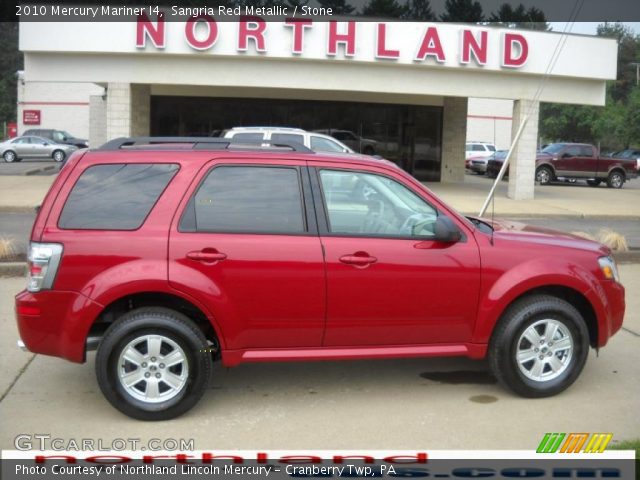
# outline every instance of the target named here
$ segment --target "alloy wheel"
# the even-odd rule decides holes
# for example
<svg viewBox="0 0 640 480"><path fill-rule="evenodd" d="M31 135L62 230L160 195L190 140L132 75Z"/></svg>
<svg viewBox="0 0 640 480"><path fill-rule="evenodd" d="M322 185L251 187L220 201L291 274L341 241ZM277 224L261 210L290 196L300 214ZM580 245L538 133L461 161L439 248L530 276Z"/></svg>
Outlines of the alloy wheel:
<svg viewBox="0 0 640 480"><path fill-rule="evenodd" d="M161 335L145 335L134 339L125 346L120 354L118 364L118 378L125 391L134 398L143 402L156 403L167 401L179 394L186 385L188 377L188 364L187 357L184 351L176 342L169 338Z"/></svg>
<svg viewBox="0 0 640 480"><path fill-rule="evenodd" d="M530 380L544 382L552 380L560 376L566 371L572 360L574 345L574 340L569 330L562 322L552 319L544 319L536 322L525 329L517 342L516 355L516 362L521 373Z"/></svg>

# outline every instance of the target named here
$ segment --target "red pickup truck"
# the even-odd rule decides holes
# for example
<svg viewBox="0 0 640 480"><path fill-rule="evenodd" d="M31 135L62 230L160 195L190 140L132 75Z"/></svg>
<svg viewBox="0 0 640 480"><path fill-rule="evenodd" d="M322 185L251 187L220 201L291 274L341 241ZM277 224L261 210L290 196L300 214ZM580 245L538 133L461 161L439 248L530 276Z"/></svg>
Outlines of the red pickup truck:
<svg viewBox="0 0 640 480"><path fill-rule="evenodd" d="M632 159L599 156L597 148L589 144L567 143L555 143L548 145L536 155L536 180L542 185L547 184L559 178L572 179L582 179L592 186L597 186L604 181L611 188L621 188L626 181L638 176L636 161ZM503 162L497 159L488 162L487 170L488 176L496 176Z"/></svg>

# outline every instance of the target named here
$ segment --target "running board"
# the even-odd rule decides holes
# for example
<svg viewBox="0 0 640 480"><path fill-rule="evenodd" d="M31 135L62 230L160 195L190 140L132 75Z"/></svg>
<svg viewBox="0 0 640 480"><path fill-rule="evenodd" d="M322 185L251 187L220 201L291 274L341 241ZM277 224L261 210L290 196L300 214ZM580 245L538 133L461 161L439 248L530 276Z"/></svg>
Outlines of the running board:
<svg viewBox="0 0 640 480"><path fill-rule="evenodd" d="M453 356L464 356L475 359L481 359L486 355L487 345L483 344L441 344L439 345L399 346L343 347L326 347L291 349L267 349L233 350L222 351L223 363L227 366L233 366L241 363L253 362L335 360L378 359L432 357Z"/></svg>

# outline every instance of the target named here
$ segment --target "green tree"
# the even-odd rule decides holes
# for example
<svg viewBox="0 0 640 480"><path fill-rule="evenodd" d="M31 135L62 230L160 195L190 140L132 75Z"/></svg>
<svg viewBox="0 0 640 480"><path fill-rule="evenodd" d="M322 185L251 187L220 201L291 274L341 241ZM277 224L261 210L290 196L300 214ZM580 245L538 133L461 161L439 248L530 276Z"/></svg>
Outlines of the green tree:
<svg viewBox="0 0 640 480"><path fill-rule="evenodd" d="M24 69L23 55L18 49L18 23L14 22L0 22L0 44L2 47L0 50L0 64L2 68L0 72L0 130L5 122L17 121L17 71Z"/></svg>
<svg viewBox="0 0 640 480"><path fill-rule="evenodd" d="M343 0L318 0L318 2L321 7L330 8L332 9L332 15L348 15L354 13L354 7L350 4Z"/></svg>
<svg viewBox="0 0 640 480"><path fill-rule="evenodd" d="M481 4L474 0L446 0L445 5L445 12L440 16L441 21L450 22L467 22L471 23L484 22L484 16Z"/></svg>
<svg viewBox="0 0 640 480"><path fill-rule="evenodd" d="M597 34L601 36L615 38L618 43L618 53L617 76L612 92L613 98L617 100L623 100L627 98L636 82L636 67L631 64L640 62L640 38L634 34L632 30L619 22L605 22L597 27Z"/></svg>
<svg viewBox="0 0 640 480"><path fill-rule="evenodd" d="M401 5L395 0L370 0L368 4L366 4L362 12L363 15L373 17L398 18L402 17L406 11L406 5Z"/></svg>
<svg viewBox="0 0 640 480"><path fill-rule="evenodd" d="M512 28L521 28L537 30L549 30L549 25L546 21L545 15L540 9L533 7L526 9L523 4L519 4L515 9L508 3L503 3L498 10L489 17L488 21L492 23Z"/></svg>
<svg viewBox="0 0 640 480"><path fill-rule="evenodd" d="M405 13L403 17L404 19L424 21L435 21L437 18L433 12L429 0L409 0L407 4Z"/></svg>

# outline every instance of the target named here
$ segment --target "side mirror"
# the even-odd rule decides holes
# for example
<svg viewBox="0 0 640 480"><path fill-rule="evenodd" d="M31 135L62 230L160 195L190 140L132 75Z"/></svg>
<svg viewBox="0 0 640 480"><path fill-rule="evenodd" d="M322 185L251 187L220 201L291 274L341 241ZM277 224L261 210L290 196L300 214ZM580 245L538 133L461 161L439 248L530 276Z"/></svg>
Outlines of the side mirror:
<svg viewBox="0 0 640 480"><path fill-rule="evenodd" d="M561 158L572 158L572 155L568 153L563 153Z"/></svg>
<svg viewBox="0 0 640 480"><path fill-rule="evenodd" d="M434 227L434 240L437 241L447 243L456 243L462 239L462 234L452 220L444 215L441 215L437 217Z"/></svg>

